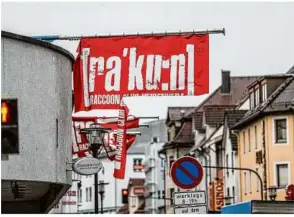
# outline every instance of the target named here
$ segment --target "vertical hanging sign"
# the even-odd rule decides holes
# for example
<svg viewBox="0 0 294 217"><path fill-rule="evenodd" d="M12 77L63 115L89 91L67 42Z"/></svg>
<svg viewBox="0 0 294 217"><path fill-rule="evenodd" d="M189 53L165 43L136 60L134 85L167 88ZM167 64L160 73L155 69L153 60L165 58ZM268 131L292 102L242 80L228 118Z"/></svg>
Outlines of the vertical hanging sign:
<svg viewBox="0 0 294 217"><path fill-rule="evenodd" d="M126 158L127 150L126 125L128 113L128 111L122 99L119 109L118 123L116 141L116 148L115 163L115 167L113 176L118 179L124 179L125 173Z"/></svg>

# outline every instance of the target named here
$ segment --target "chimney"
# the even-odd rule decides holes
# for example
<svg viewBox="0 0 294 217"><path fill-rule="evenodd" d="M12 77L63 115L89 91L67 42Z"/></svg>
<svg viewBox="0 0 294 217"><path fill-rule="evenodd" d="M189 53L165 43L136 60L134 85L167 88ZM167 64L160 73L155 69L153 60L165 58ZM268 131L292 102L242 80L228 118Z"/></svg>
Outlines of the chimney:
<svg viewBox="0 0 294 217"><path fill-rule="evenodd" d="M230 75L230 71L226 70L222 70L222 80L221 93L226 94L232 93L231 92L231 86Z"/></svg>

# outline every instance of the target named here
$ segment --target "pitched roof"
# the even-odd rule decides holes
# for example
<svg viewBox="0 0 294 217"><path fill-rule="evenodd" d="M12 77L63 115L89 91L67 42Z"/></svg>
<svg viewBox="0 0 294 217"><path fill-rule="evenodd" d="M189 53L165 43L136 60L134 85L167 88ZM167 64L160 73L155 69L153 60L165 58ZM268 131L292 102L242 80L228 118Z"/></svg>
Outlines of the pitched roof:
<svg viewBox="0 0 294 217"><path fill-rule="evenodd" d="M212 127L217 127L223 123L224 119L224 115L226 110L229 109L233 109L236 107L234 106L205 106L203 107L205 118L205 124L206 124Z"/></svg>
<svg viewBox="0 0 294 217"><path fill-rule="evenodd" d="M294 79L292 79L292 81L286 86L284 90L282 90L278 96L269 104L269 106L264 109L264 112L283 111L289 110L289 106L294 106Z"/></svg>
<svg viewBox="0 0 294 217"><path fill-rule="evenodd" d="M261 76L237 76L233 77L234 76L230 77L231 87L231 93L229 94L225 94L221 93L221 86L217 88L214 92L209 95L207 99L206 99L191 112L199 112L203 111L203 107L209 105L219 105L221 106L226 105L228 106L233 105L237 106L245 100L247 96L247 86L253 82ZM186 116L192 115L191 114L191 113L187 113Z"/></svg>
<svg viewBox="0 0 294 217"><path fill-rule="evenodd" d="M172 142L173 143L194 143L194 141L192 137L192 122L188 121L190 122L184 122L179 132Z"/></svg>
<svg viewBox="0 0 294 217"><path fill-rule="evenodd" d="M228 127L230 128L242 118L248 110L226 110L225 113L227 120Z"/></svg>
<svg viewBox="0 0 294 217"><path fill-rule="evenodd" d="M232 149L235 151L237 151L238 144L237 141L237 136L234 134L233 133L231 129L245 114L248 111L246 110L227 110L225 113L226 123L227 123L226 127L229 128L225 130L229 130L229 137L231 141L232 147Z"/></svg>
<svg viewBox="0 0 294 217"><path fill-rule="evenodd" d="M203 112L196 112L193 114L194 122L194 126L196 130L204 130L203 125Z"/></svg>
<svg viewBox="0 0 294 217"><path fill-rule="evenodd" d="M188 113L189 113L195 109L195 107L168 107L166 122L167 124L170 121L176 121L180 120Z"/></svg>
<svg viewBox="0 0 294 217"><path fill-rule="evenodd" d="M290 78L288 75L288 77L267 99L267 100L262 103L258 106L253 109L248 111L239 122L234 125L233 128L237 129L248 122L249 122L258 116L266 112L282 111L291 109L290 108L290 106L285 106L289 101L293 100L293 81L294 77L290 76ZM287 89L286 93L282 93L286 90L287 87ZM271 104L275 101L277 103L273 104ZM287 104L291 106L291 103ZM278 110L282 108L284 109L280 110Z"/></svg>

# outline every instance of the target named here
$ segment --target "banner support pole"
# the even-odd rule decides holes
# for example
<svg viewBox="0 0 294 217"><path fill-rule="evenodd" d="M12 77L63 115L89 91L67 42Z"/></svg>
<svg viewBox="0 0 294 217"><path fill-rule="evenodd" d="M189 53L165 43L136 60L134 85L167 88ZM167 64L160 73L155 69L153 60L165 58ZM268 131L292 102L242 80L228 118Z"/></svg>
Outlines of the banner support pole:
<svg viewBox="0 0 294 217"><path fill-rule="evenodd" d="M82 36L58 36L54 35L50 36L32 36L32 38L40 40L48 41L57 40L71 40L69 41L79 40L83 38L99 38L118 37L123 37L130 36L128 37L147 36L172 36L188 34L196 35L215 34L221 34L225 35L226 32L224 27L221 29L211 29L195 31L196 30L190 31L168 32L167 31L163 33L161 32L157 33L151 32L153 33L142 33L124 34L126 33L118 34L114 34L112 35L111 33L107 35L97 35L99 34L85 36L81 35Z"/></svg>

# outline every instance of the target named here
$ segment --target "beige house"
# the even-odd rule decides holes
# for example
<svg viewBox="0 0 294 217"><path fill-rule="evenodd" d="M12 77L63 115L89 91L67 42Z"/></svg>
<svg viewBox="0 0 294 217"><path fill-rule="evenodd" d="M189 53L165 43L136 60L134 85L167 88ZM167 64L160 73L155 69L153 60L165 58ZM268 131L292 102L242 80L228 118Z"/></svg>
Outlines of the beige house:
<svg viewBox="0 0 294 217"><path fill-rule="evenodd" d="M275 186L277 189L277 196L276 200L285 200L285 189L288 184L294 184L294 78L292 73L284 74L272 76L264 76L249 86L248 89L250 96L250 109L240 121L233 128L238 134L238 146L240 150L238 154L240 168L248 168L257 172L260 176L262 180L262 185L255 174L249 171L239 171L240 186L239 191L241 201L256 200L263 198L270 199L268 188ZM265 190L261 193L261 187Z"/></svg>

